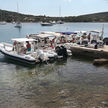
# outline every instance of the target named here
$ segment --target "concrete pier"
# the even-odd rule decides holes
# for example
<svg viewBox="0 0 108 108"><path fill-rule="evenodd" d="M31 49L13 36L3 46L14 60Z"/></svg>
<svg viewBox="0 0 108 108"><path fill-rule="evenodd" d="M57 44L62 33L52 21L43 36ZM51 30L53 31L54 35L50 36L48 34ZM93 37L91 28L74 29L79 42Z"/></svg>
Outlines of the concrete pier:
<svg viewBox="0 0 108 108"><path fill-rule="evenodd" d="M108 64L108 59L95 59L93 62L94 65L99 65L97 66L102 65Z"/></svg>
<svg viewBox="0 0 108 108"><path fill-rule="evenodd" d="M105 45L103 48L94 49L94 48L83 47L79 46L75 46L71 47L71 49L73 56L82 56L86 57L84 56L91 58L95 58L93 59L98 58L108 58L108 46Z"/></svg>

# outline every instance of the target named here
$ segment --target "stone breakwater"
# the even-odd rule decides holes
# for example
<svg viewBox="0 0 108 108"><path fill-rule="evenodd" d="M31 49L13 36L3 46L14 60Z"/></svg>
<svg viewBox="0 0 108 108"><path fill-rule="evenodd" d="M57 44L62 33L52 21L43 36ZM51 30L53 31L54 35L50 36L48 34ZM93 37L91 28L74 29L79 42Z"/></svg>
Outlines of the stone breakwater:
<svg viewBox="0 0 108 108"><path fill-rule="evenodd" d="M75 56L82 56L95 59L104 58L108 59L108 46L105 45L103 48L99 48L97 49L84 47L78 46L73 46L71 47L72 55Z"/></svg>

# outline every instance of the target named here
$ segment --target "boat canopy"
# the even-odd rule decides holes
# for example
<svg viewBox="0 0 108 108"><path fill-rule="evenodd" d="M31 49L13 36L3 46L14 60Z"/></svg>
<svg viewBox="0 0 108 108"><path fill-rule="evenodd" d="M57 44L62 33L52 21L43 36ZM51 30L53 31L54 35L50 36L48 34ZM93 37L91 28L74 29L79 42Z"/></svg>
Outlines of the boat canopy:
<svg viewBox="0 0 108 108"><path fill-rule="evenodd" d="M24 42L29 41L30 42L37 41L34 39L22 38L15 38L11 40L13 41L20 42Z"/></svg>
<svg viewBox="0 0 108 108"><path fill-rule="evenodd" d="M61 34L66 35L77 34L76 32L60 32Z"/></svg>
<svg viewBox="0 0 108 108"><path fill-rule="evenodd" d="M83 33L81 34L86 33L89 31L75 31L75 33Z"/></svg>
<svg viewBox="0 0 108 108"><path fill-rule="evenodd" d="M55 37L54 35L50 34L38 34L37 37L42 38Z"/></svg>
<svg viewBox="0 0 108 108"><path fill-rule="evenodd" d="M100 33L102 31L96 30L92 30L88 32Z"/></svg>

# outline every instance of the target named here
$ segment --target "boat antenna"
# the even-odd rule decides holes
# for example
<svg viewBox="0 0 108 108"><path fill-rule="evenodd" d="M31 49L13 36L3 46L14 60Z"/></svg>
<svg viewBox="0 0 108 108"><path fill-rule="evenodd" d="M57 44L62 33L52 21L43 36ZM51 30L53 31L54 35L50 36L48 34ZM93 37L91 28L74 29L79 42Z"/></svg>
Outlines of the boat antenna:
<svg viewBox="0 0 108 108"><path fill-rule="evenodd" d="M104 25L103 23L102 30L101 38L103 41L104 29Z"/></svg>
<svg viewBox="0 0 108 108"><path fill-rule="evenodd" d="M59 4L59 17L61 17L61 6Z"/></svg>

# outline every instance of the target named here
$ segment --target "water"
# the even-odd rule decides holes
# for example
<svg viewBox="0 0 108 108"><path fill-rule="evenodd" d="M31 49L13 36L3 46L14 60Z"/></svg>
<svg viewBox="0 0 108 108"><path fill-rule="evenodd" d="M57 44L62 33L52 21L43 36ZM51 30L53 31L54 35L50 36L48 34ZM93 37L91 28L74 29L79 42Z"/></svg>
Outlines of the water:
<svg viewBox="0 0 108 108"><path fill-rule="evenodd" d="M103 24L104 24L104 37L107 37L108 35L108 23L67 23L64 24L51 26L47 27L48 26L43 27L38 23L23 23L22 26L22 28L20 29L13 27L15 26L14 24L0 25L0 42L4 41L7 42L11 42L12 37L13 38L20 37L24 37L29 34L38 33L41 31L57 31L55 32L60 31L73 31L71 32L75 31L79 31L84 30L82 31L91 30L102 30Z"/></svg>
<svg viewBox="0 0 108 108"><path fill-rule="evenodd" d="M108 107L108 67L107 65L99 67L93 66L92 64L92 60L71 57L66 60L60 60L50 64L39 64L33 67L26 66L9 60L5 59L1 53L0 55L0 108L91 108L99 106L103 108ZM67 31L88 30L101 29L102 27L102 23L68 23L61 25L55 25L51 27L41 27L39 23L24 23L22 28L20 29L14 28L14 24L0 25L0 42L4 41L7 42L11 42L10 39L12 38L19 37L23 37L31 33L37 33L41 31ZM104 23L105 29L105 38L108 34L108 23Z"/></svg>

